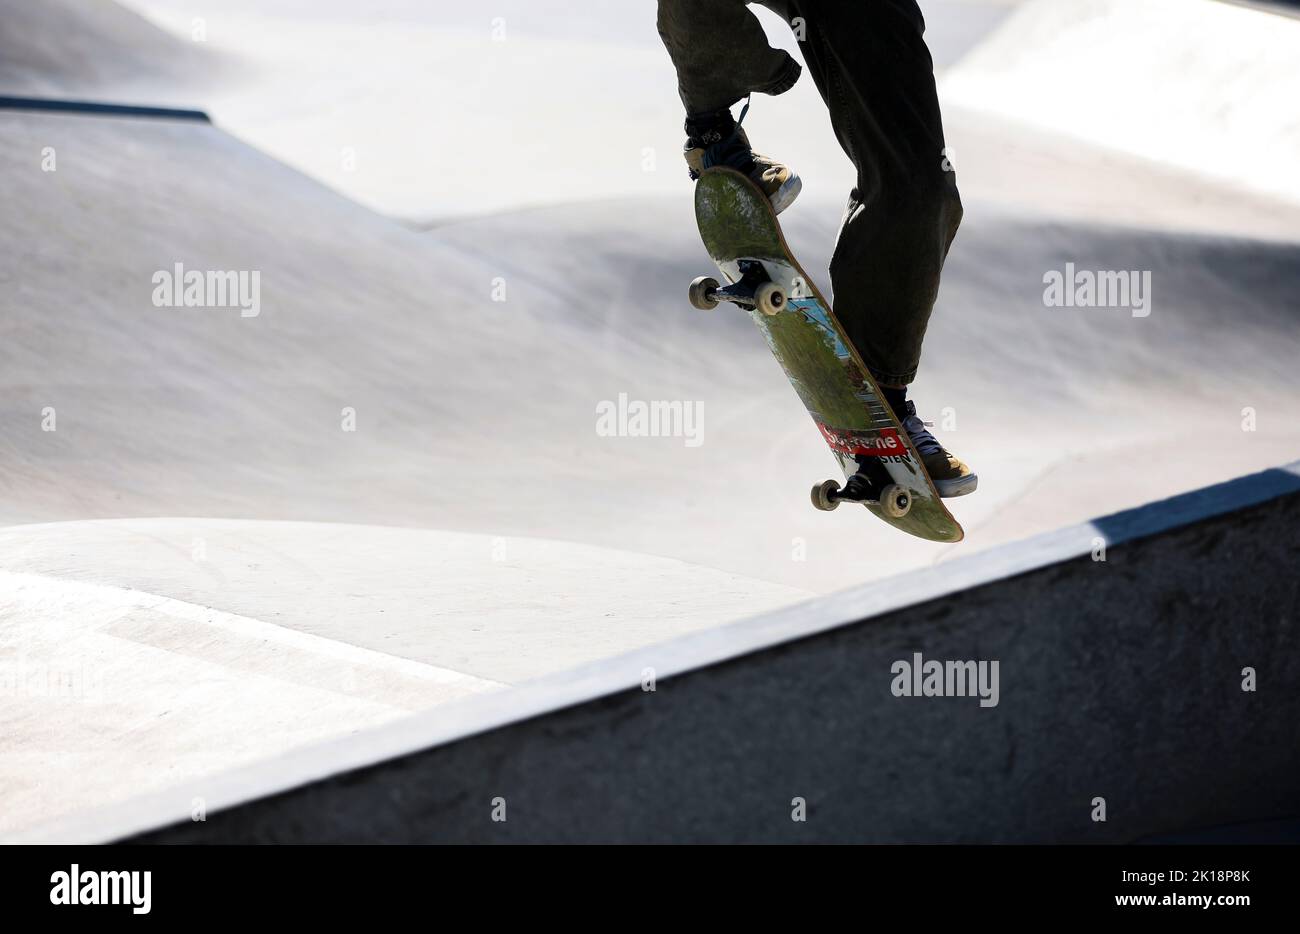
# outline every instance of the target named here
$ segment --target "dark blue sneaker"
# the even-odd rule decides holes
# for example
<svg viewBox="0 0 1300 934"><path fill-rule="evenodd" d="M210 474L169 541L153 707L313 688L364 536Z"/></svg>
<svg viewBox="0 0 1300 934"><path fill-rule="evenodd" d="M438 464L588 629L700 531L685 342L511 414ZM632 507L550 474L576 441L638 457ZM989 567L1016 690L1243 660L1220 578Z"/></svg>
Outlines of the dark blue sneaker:
<svg viewBox="0 0 1300 934"><path fill-rule="evenodd" d="M801 190L801 180L789 167L753 151L746 134L740 124L732 118L729 109L687 119L688 137L683 152L692 178L697 180L702 170L715 166L728 166L744 173L760 187L771 201L774 211L778 214L791 205ZM741 114L742 122L748 107L747 103Z"/></svg>
<svg viewBox="0 0 1300 934"><path fill-rule="evenodd" d="M910 438L941 497L950 498L972 493L978 486L978 477L962 461L947 451L928 429L927 424L917 416L914 402L908 400L896 414Z"/></svg>

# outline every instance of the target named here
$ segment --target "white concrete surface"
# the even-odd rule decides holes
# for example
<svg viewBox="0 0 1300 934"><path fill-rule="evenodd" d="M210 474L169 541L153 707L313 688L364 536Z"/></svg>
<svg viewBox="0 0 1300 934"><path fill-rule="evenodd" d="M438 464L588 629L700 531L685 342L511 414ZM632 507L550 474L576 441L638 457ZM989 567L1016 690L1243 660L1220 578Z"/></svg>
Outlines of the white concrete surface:
<svg viewBox="0 0 1300 934"><path fill-rule="evenodd" d="M1293 170L1300 156L1300 75L1295 66L1300 40L1300 18L1209 0L1033 0L1023 5L985 42L943 78L943 97L956 105L1020 121L1026 126L1068 136L1080 142L1199 172L1231 185L1300 205L1300 176Z"/></svg>
<svg viewBox="0 0 1300 934"><path fill-rule="evenodd" d="M0 839L18 829L186 781L322 739L344 735L454 700L802 600L806 593L659 558L559 542L333 524L191 519L154 519L61 523L0 529L0 809Z"/></svg>
<svg viewBox="0 0 1300 934"><path fill-rule="evenodd" d="M341 735L497 685L490 681L354 647L238 615L146 592L5 570L0 577L0 836L36 821L117 800L139 789L155 789L315 740Z"/></svg>
<svg viewBox="0 0 1300 934"><path fill-rule="evenodd" d="M129 5L191 47L197 45L233 66L198 95L224 129L384 214L419 221L439 221L512 209L644 194L682 195L688 185L680 155L682 115L674 73L655 29L655 0L595 4L576 0L503 0L486 8L453 0L382 0L362 6L337 0L257 2L253 0L127 0ZM785 96L757 99L746 123L755 138L780 139L782 156L800 166L809 194L840 198L853 179L811 80L806 77ZM940 67L953 61L1005 16L1011 4L968 0L927 0L929 44ZM755 7L773 45L800 54L790 28L767 9Z"/></svg>
<svg viewBox="0 0 1300 934"><path fill-rule="evenodd" d="M196 99L205 87L234 77L224 71L222 58L199 44L183 42L111 0L0 0L0 17L6 28L0 39L0 95L99 100L114 103L161 103Z"/></svg>

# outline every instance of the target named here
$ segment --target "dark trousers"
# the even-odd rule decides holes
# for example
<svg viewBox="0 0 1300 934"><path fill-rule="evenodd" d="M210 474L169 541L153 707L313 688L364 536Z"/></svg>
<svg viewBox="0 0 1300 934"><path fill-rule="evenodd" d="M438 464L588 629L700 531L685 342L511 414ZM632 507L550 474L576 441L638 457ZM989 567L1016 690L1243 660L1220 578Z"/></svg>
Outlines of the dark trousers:
<svg viewBox="0 0 1300 934"><path fill-rule="evenodd" d="M878 382L904 386L914 379L945 256L963 217L954 171L947 159L930 53L923 39L924 20L915 0L766 0L763 4L784 18L799 38L807 67L828 109L836 137L856 168L856 184L851 193L831 263L836 315ZM753 92L780 93L793 84L800 67L787 53L769 47L758 20L742 0L659 0L658 28L677 70L680 94L689 116L729 106ZM779 140L760 144L766 153L778 149ZM798 126L798 114L790 114L790 127Z"/></svg>

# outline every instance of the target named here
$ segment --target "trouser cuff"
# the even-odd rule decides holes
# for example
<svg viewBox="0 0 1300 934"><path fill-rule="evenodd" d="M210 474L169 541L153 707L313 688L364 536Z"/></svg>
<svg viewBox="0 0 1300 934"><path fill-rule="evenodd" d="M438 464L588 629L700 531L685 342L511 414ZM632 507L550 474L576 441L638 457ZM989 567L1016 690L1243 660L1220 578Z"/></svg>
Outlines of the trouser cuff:
<svg viewBox="0 0 1300 934"><path fill-rule="evenodd" d="M785 66L776 79L763 86L754 88L754 92L772 95L778 95L787 91L796 84L802 72L801 65L785 52L786 58Z"/></svg>
<svg viewBox="0 0 1300 934"><path fill-rule="evenodd" d="M878 370L872 367L868 366L868 370L875 381L882 386L909 386L915 379L916 373L916 369L904 374L893 374Z"/></svg>

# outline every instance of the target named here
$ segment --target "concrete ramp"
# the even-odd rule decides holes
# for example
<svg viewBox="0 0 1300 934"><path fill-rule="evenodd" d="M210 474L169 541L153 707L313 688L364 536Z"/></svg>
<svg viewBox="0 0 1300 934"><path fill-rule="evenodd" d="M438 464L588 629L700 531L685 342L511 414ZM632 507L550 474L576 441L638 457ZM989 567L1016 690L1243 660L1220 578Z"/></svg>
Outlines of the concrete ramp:
<svg viewBox="0 0 1300 934"><path fill-rule="evenodd" d="M519 842L562 841L1113 842L1297 814L1300 809L1300 749L1294 743L1300 658L1291 650L1300 584L1289 572L1300 544L1299 463L1202 490L925 570L658 645L203 781L29 834L28 839L158 842ZM990 673L975 696L900 696L900 663L981 662ZM206 820L191 820L195 800L205 804Z"/></svg>
<svg viewBox="0 0 1300 934"><path fill-rule="evenodd" d="M573 20L577 0L511 1L507 43L465 4L409 2L422 27L338 0L293 4L315 27L262 3L165 0L172 37L100 0L0 1L0 164L9 223L0 230L0 536L0 679L18 699L0 704L0 835L42 825L36 839L121 839L211 812L191 833L229 839L280 838L302 795L328 809L295 825L347 839L687 839L715 826L720 839L779 839L792 832L871 839L1112 839L1291 808L1285 697L1241 713L1225 684L1256 666L1261 696L1291 673L1269 650L1288 618L1289 499L1232 512L1290 489L1293 471L1152 507L1160 521L1126 537L1083 521L1293 460L1300 447L1295 370L1298 206L1191 173L1052 136L1043 123L952 108L968 217L950 257L914 399L981 477L980 493L953 504L970 537L954 549L903 538L865 515L812 511L807 487L836 468L752 324L741 314L696 315L684 302L684 283L712 268L698 241L679 159L680 115L648 0ZM808 189L782 221L806 267L825 269L848 169L808 80L746 122L806 175ZM1000 662L1001 701L893 699L888 667L914 654ZM1049 303L1044 276L1071 269L1151 277L1142 302ZM617 143L597 180L552 140L580 138L594 112ZM6 109L32 97L114 104L113 111ZM579 104L553 92L566 75L610 74ZM1018 94L1042 63L1019 45L1005 59ZM438 223L412 230L322 185ZM108 703L90 711L46 692L104 690ZM627 414L653 406L683 416L646 431ZM1000 66L978 51L964 74L992 82ZM1094 796L1111 803L1107 825L1079 816ZM1213 798L1206 783L1220 778L1255 798ZM480 811L495 796L511 802L505 826ZM1127 24L1129 7L1094 3L1085 9ZM794 797L822 822L789 826ZM758 614L852 586L795 612ZM207 16L208 44L195 42L192 16ZM216 125L173 112L210 106ZM794 114L813 115L807 133L789 134ZM1106 562L1091 562L1094 538L1110 543ZM170 114L115 109L169 104Z"/></svg>
<svg viewBox="0 0 1300 934"><path fill-rule="evenodd" d="M0 37L0 93L49 97L53 96L153 102L182 100L193 103L193 96L210 81L239 73L237 68L225 73L223 57L195 42L180 42L136 13L107 0L0 0L0 18L5 28Z"/></svg>
<svg viewBox="0 0 1300 934"><path fill-rule="evenodd" d="M1105 148L1192 170L1227 183L1300 204L1300 176L1293 170L1300 158L1300 73L1295 66L1300 49L1300 17L1212 0L1033 0L1018 8L999 29L945 76L941 92L946 103L1004 117Z"/></svg>
<svg viewBox="0 0 1300 934"><path fill-rule="evenodd" d="M69 522L0 529L0 747L0 836L83 810L89 800L100 806L267 758L310 743L336 738L443 704L803 599L809 594L667 559L564 542L342 524L192 519Z"/></svg>

